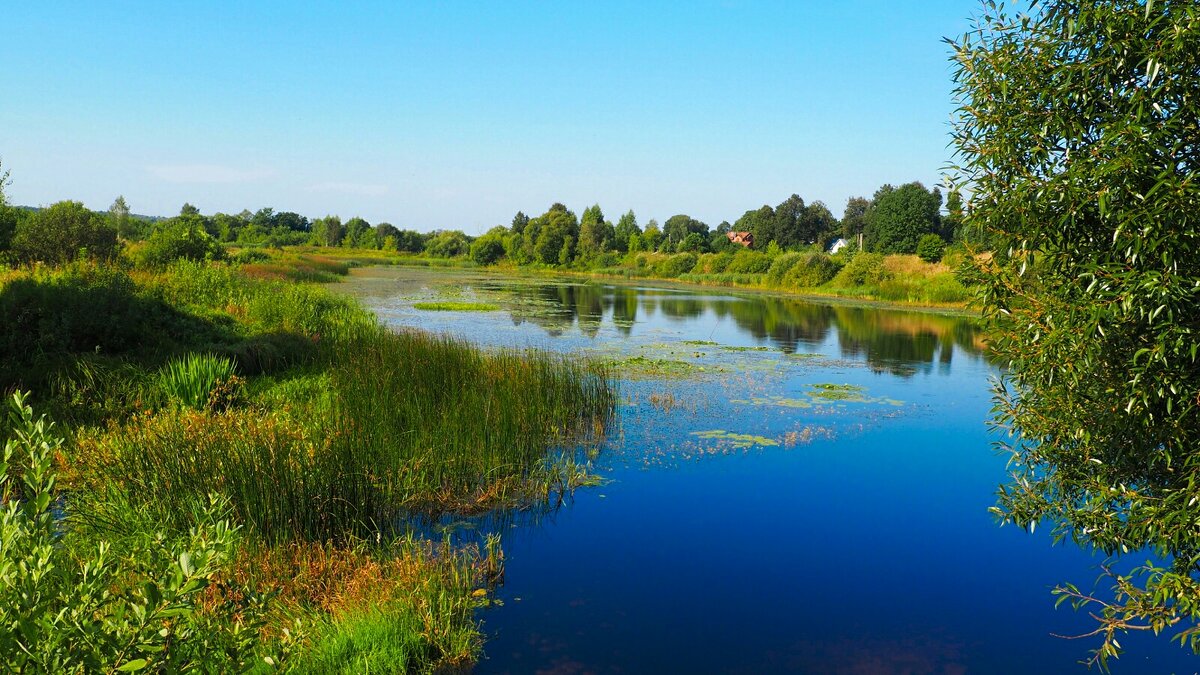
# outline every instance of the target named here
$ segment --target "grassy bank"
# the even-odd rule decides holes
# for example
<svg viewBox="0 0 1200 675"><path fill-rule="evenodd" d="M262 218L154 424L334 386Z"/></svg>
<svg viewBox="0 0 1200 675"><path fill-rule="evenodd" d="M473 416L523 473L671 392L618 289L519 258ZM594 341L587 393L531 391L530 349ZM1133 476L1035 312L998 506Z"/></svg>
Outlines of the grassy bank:
<svg viewBox="0 0 1200 675"><path fill-rule="evenodd" d="M668 280L698 285L768 291L806 296L843 298L906 306L965 308L974 295L971 286L963 282L960 272L967 255L960 250L950 250L937 262L928 262L915 255L886 255L867 253L846 253L831 255L818 251L787 252L742 250L717 253L637 253L620 256L610 253L564 265L550 266L539 264L516 265L503 258L489 266L480 266L465 258L441 258L350 249L311 247L272 253L280 260L317 255L355 265L368 264L451 267L496 268L510 272L580 275L595 278Z"/></svg>
<svg viewBox="0 0 1200 675"><path fill-rule="evenodd" d="M182 262L145 270L119 263L12 269L0 274L0 312L9 327L0 343L0 381L6 391L31 390L27 404L63 422L42 445L14 442L5 470L4 502L15 509L11 528L56 538L54 522L70 524L59 546L42 551L59 572L43 577L73 597L102 557L121 580L115 586L146 613L131 635L167 625L186 608L195 625L165 652L150 643L81 656L63 642L24 643L46 632L17 630L0 649L40 649L61 666L92 663L100 670L131 664L162 669L175 657L220 664L233 641L251 669L289 668L298 672L416 672L471 662L481 643L470 611L487 597L478 591L495 571L495 554L431 544L404 534L407 519L537 504L572 488L578 452L606 432L616 397L604 368L538 352L485 352L452 338L386 330L352 301L296 279L326 280L344 274L350 263L298 251L262 258L241 252L230 263ZM186 567L197 577L168 597L159 581ZM19 439L33 428L33 414L6 423L4 436ZM41 548L4 550L12 574ZM22 610L56 630L53 603ZM154 547L175 552L171 557L146 555ZM37 447L53 448L40 465Z"/></svg>

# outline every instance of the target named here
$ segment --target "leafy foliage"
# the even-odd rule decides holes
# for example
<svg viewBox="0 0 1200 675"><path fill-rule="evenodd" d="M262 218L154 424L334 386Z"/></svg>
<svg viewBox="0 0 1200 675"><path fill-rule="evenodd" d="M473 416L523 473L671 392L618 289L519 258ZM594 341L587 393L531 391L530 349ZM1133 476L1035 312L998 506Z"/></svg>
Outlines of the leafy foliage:
<svg viewBox="0 0 1200 675"><path fill-rule="evenodd" d="M10 399L14 433L5 446L0 464L0 584L0 653L15 672L176 672L194 670L242 671L277 659L259 653L264 603L249 589L238 589L244 601L237 609L240 618L220 620L200 606L204 593L233 549L236 531L224 517L224 506L217 500L202 510L198 521L186 536L145 535L125 543L123 552L104 541L75 557L77 547L66 547L54 505L56 479L54 456L63 442L45 418L36 418L20 392ZM22 482L21 500L16 496L12 483L15 478ZM14 459L23 470L13 472Z"/></svg>
<svg viewBox="0 0 1200 675"><path fill-rule="evenodd" d="M1003 521L1030 528L1049 520L1056 539L1069 539L1112 556L1147 548L1160 558L1133 575L1111 573L1112 595L1107 599L1064 585L1059 594L1093 610L1103 641L1092 658L1101 665L1121 652L1117 636L1122 631L1188 626L1178 637L1200 652L1200 536L1194 524L1200 496L1200 360L1200 235L1195 214L1200 213L1200 7L1191 1L1077 3L1054 1L1038 4L1035 14L1017 17L993 6L955 46L960 119L954 131L963 179L973 194L963 227L992 239L997 255L978 259L977 271L985 284L984 308L992 326L991 345L1008 367L996 390L996 423L1009 432L1011 479L1001 490L995 511Z"/></svg>
<svg viewBox="0 0 1200 675"><path fill-rule="evenodd" d="M89 210L81 202L63 201L38 212L31 217L18 222L12 245L22 259L56 265L73 261L81 257L103 260L112 259L117 254L118 248L116 230L108 224L105 218Z"/></svg>
<svg viewBox="0 0 1200 675"><path fill-rule="evenodd" d="M169 361L160 371L157 378L158 387L169 400L185 407L198 410L210 407L222 407L231 392L228 387L235 383L235 367L231 359L210 354L187 354L184 358Z"/></svg>

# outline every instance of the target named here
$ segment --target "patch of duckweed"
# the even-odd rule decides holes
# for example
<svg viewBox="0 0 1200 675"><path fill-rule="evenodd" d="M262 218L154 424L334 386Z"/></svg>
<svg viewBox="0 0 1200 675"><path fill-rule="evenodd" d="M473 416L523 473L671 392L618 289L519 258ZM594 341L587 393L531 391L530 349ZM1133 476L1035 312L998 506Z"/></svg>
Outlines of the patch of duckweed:
<svg viewBox="0 0 1200 675"><path fill-rule="evenodd" d="M610 368L618 377L633 378L680 378L696 376L702 374L720 372L724 369L713 366L707 366L675 359L657 358L639 355L630 357L605 360L604 364Z"/></svg>
<svg viewBox="0 0 1200 675"><path fill-rule="evenodd" d="M683 340L681 344L700 346L717 346L720 344L714 341L704 340Z"/></svg>
<svg viewBox="0 0 1200 675"><path fill-rule="evenodd" d="M810 385L812 390L809 394L812 398L833 401L862 402L868 401L865 396L866 388L858 385L823 383Z"/></svg>
<svg viewBox="0 0 1200 675"><path fill-rule="evenodd" d="M736 404L766 406L775 406L791 408L804 409L813 407L813 402L809 399L790 398L779 396L769 396L767 397L752 397L748 399L733 399L729 402Z"/></svg>
<svg viewBox="0 0 1200 675"><path fill-rule="evenodd" d="M776 446L780 445L779 441L767 437L749 434L739 434L730 432L726 430L707 430L691 432L691 435L708 440L715 440L726 443L735 448L747 448L755 446Z"/></svg>
<svg viewBox="0 0 1200 675"><path fill-rule="evenodd" d="M466 302L436 301L438 302L419 302L412 304L415 309L427 311L480 311L485 312L496 311L501 308L497 305L488 303Z"/></svg>
<svg viewBox="0 0 1200 675"><path fill-rule="evenodd" d="M724 351L733 352L766 352L775 351L774 348L767 346L734 346L724 345L719 348Z"/></svg>

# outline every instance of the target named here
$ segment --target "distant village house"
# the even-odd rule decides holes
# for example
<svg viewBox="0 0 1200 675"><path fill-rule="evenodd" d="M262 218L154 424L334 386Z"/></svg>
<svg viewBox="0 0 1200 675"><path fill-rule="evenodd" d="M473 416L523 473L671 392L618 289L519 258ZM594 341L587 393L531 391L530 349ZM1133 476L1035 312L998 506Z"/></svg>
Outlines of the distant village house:
<svg viewBox="0 0 1200 675"><path fill-rule="evenodd" d="M748 248L753 246L754 240L753 233L746 231L741 232L735 231L731 231L726 234L730 242L741 245Z"/></svg>

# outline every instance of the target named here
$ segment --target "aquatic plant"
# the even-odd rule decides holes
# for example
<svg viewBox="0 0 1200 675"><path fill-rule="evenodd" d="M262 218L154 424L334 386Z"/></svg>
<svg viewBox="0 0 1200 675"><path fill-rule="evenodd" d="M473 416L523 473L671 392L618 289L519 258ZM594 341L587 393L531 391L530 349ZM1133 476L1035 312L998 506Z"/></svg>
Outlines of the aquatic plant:
<svg viewBox="0 0 1200 675"><path fill-rule="evenodd" d="M429 311L495 311L499 309L498 305L489 303L440 301L438 302L417 302L413 304L414 309Z"/></svg>

